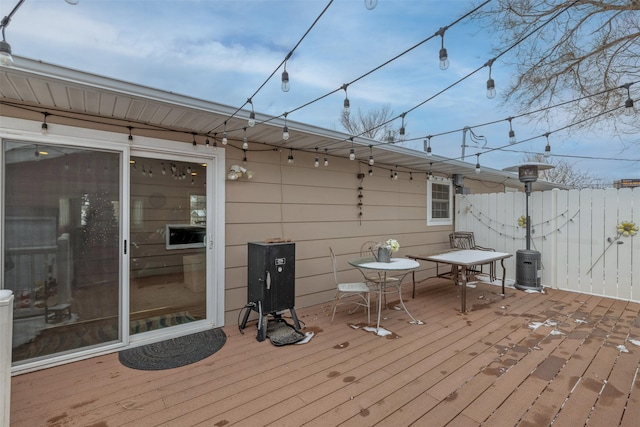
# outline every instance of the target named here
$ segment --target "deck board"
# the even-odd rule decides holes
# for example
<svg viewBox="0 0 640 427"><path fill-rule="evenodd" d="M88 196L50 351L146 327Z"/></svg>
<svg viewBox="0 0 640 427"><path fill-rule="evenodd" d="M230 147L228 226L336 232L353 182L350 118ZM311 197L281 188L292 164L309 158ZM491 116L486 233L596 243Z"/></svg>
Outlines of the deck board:
<svg viewBox="0 0 640 427"><path fill-rule="evenodd" d="M418 285L416 299L410 299L411 285L406 285L404 296L410 312L425 325L412 325L404 312L393 309L397 302L390 299L381 324L394 333L389 339L355 328L366 319L362 311L350 316L343 305L330 323L330 303L297 310L299 318L315 335L309 344L280 347L256 340L252 323L241 333L235 325L223 327L228 339L224 347L209 358L187 366L164 371L138 371L121 366L115 353L12 377L11 426L225 426L229 425L318 426L420 425L439 426L495 426L586 425L635 425L640 415L640 347L629 340L640 340L640 304L550 289L541 295L508 289L506 299L499 296L500 287L481 283L467 291L469 313L460 314L459 291L448 280L429 280ZM623 344L628 352L619 351L618 346ZM534 329L534 321L543 324Z"/></svg>

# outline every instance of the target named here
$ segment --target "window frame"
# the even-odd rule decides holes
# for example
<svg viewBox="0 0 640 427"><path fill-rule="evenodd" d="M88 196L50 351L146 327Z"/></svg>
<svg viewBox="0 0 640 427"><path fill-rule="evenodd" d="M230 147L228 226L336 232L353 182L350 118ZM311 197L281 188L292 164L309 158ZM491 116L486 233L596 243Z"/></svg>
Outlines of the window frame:
<svg viewBox="0 0 640 427"><path fill-rule="evenodd" d="M436 179L427 180L427 226L434 226L453 225L453 183L447 179ZM433 218L433 184L448 186L448 214L446 218ZM436 201L440 200L443 201L442 199L436 199Z"/></svg>

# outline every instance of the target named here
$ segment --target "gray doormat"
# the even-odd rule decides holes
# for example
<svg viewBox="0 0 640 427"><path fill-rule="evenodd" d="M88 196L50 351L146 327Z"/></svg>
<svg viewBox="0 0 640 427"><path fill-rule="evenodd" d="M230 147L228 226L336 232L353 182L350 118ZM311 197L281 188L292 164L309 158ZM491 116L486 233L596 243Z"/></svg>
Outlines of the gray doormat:
<svg viewBox="0 0 640 427"><path fill-rule="evenodd" d="M217 328L142 346L129 349L119 352L119 360L123 365L133 369L144 370L159 370L170 369L187 365L201 360L213 354L223 347L226 341L226 335L221 329Z"/></svg>
<svg viewBox="0 0 640 427"><path fill-rule="evenodd" d="M291 325L287 323L284 319L276 318L267 322L267 330L266 334L273 345L280 346L297 343L305 338L304 334L298 331Z"/></svg>

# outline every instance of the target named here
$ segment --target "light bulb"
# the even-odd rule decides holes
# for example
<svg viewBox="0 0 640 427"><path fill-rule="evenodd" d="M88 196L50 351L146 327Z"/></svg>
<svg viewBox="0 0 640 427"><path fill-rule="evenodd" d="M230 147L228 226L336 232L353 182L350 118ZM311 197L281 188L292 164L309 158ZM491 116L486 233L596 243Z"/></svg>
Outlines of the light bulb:
<svg viewBox="0 0 640 427"><path fill-rule="evenodd" d="M509 138L508 140L509 144L515 144L516 142L515 132L512 130L510 130L508 136L509 134Z"/></svg>
<svg viewBox="0 0 640 427"><path fill-rule="evenodd" d="M229 142L228 141L227 133L225 130L223 133L222 140L222 144L225 145Z"/></svg>
<svg viewBox="0 0 640 427"><path fill-rule="evenodd" d="M237 180L239 178L238 173L237 173L233 170L228 173L227 178L230 180Z"/></svg>
<svg viewBox="0 0 640 427"><path fill-rule="evenodd" d="M487 95L486 93L487 98L492 99L496 96L495 83L493 79L489 78L486 85L487 89Z"/></svg>
<svg viewBox="0 0 640 427"><path fill-rule="evenodd" d="M316 156L315 158L314 167L317 167L315 168L319 167L319 158Z"/></svg>
<svg viewBox="0 0 640 427"><path fill-rule="evenodd" d="M373 10L377 5L378 4L378 0L364 0L365 7L369 10Z"/></svg>
<svg viewBox="0 0 640 427"><path fill-rule="evenodd" d="M281 81L282 81L281 88L283 92L287 92L290 90L289 75L287 71L283 71Z"/></svg>
<svg viewBox="0 0 640 427"><path fill-rule="evenodd" d="M439 52L439 57L440 61L439 66L441 70L444 70L448 69L449 65L448 55L447 50L446 48L441 48Z"/></svg>
<svg viewBox="0 0 640 427"><path fill-rule="evenodd" d="M9 67L13 65L14 61L11 54L11 48L10 44L3 39L0 43L0 65ZM3 30L4 32L4 27Z"/></svg>
<svg viewBox="0 0 640 427"><path fill-rule="evenodd" d="M374 165L375 162L373 157L374 156L370 155L369 160L369 162L368 162L370 166Z"/></svg>
<svg viewBox="0 0 640 427"><path fill-rule="evenodd" d="M291 164L294 162L294 158L291 149L290 152L288 156L288 163Z"/></svg>
<svg viewBox="0 0 640 427"><path fill-rule="evenodd" d="M283 132L282 136L283 140L288 140L290 136L288 128L289 127L285 125L283 128Z"/></svg>
<svg viewBox="0 0 640 427"><path fill-rule="evenodd" d="M328 150L329 149L325 148L324 165L326 168L329 164L329 163L327 155Z"/></svg>
<svg viewBox="0 0 640 427"><path fill-rule="evenodd" d="M349 159L353 161L356 158L355 153L353 148L350 149Z"/></svg>
<svg viewBox="0 0 640 427"><path fill-rule="evenodd" d="M624 114L628 116L632 116L635 112L634 107L634 101L630 98L628 98L625 102L625 109Z"/></svg>
<svg viewBox="0 0 640 427"><path fill-rule="evenodd" d="M242 148L243 150L247 150L248 148L248 142L246 137L244 137L243 140Z"/></svg>
<svg viewBox="0 0 640 427"><path fill-rule="evenodd" d="M475 167L475 173L478 174L481 172L481 168L479 163L477 163Z"/></svg>
<svg viewBox="0 0 640 427"><path fill-rule="evenodd" d="M345 115L349 115L350 113L350 102L348 98L345 98L343 105L344 107L343 112Z"/></svg>
<svg viewBox="0 0 640 427"><path fill-rule="evenodd" d="M255 126L256 121L255 120L255 112L252 111L250 114L248 121L248 126L251 127Z"/></svg>
<svg viewBox="0 0 640 427"><path fill-rule="evenodd" d="M373 169L371 166L368 171L369 176L373 176Z"/></svg>
<svg viewBox="0 0 640 427"><path fill-rule="evenodd" d="M43 122L41 128L41 134L43 135L47 135L48 133L48 127L47 123Z"/></svg>
<svg viewBox="0 0 640 427"><path fill-rule="evenodd" d="M548 142L545 148L544 158L545 157L550 157L550 154L551 148Z"/></svg>

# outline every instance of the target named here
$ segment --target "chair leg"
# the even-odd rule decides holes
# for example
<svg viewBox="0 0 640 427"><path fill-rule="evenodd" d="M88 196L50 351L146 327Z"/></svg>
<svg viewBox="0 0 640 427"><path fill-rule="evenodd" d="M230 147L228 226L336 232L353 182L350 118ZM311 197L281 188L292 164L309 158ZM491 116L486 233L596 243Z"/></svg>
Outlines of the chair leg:
<svg viewBox="0 0 640 427"><path fill-rule="evenodd" d="M332 313L331 323L332 322L333 322L338 304L340 299L340 292L337 292L336 295L334 302Z"/></svg>

